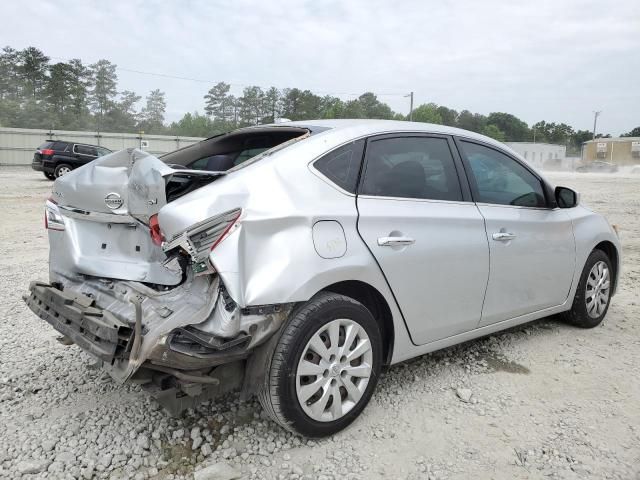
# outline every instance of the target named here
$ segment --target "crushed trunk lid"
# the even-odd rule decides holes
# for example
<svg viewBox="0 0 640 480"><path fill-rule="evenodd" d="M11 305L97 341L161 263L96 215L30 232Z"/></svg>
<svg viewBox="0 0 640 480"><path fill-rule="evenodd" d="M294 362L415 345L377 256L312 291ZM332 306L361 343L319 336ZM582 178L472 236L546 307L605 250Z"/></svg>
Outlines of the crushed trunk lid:
<svg viewBox="0 0 640 480"><path fill-rule="evenodd" d="M55 201L60 205L74 207L85 211L129 215L147 224L150 217L157 213L167 202L166 194L168 182L183 184L195 181L204 184L226 173L195 170L174 169L152 155L136 149L126 149L104 156L56 180L53 193Z"/></svg>
<svg viewBox="0 0 640 480"><path fill-rule="evenodd" d="M107 155L60 178L54 183L53 198L65 222L65 228L61 231L50 231L50 269L59 275L68 276L78 274L172 286L179 284L183 278L183 273L178 263L167 257L162 248L151 241L148 225L150 217L158 213L167 203L167 194L175 198L212 181L226 173L174 169L150 154L131 148Z"/></svg>

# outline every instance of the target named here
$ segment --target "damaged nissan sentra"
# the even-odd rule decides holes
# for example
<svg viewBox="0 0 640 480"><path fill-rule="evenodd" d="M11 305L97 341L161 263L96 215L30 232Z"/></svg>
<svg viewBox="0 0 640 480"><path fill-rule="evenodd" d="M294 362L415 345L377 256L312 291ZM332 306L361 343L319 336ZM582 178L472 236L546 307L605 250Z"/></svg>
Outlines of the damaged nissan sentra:
<svg viewBox="0 0 640 480"><path fill-rule="evenodd" d="M553 187L512 150L488 137L444 126L405 122L336 120L295 122L245 128L211 138L158 158L136 149L109 154L56 180L44 210L50 245L50 276L47 282L33 281L25 300L34 312L72 342L99 359L116 382L137 381L173 414L231 389L240 388L243 399L255 393L269 415L287 429L309 436L330 435L351 423L369 402L383 366L556 313L579 327L594 327L604 320L620 271L620 247L616 231L605 219L579 203L577 192L565 187Z"/></svg>

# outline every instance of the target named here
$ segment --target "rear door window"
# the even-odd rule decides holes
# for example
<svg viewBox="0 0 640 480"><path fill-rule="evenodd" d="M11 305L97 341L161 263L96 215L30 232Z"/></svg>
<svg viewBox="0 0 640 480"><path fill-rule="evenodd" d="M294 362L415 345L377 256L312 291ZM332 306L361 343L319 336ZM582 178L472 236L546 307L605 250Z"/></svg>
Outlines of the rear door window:
<svg viewBox="0 0 640 480"><path fill-rule="evenodd" d="M95 147L87 145L84 145L76 144L74 148L75 153L76 153L80 155L97 157L98 155Z"/></svg>
<svg viewBox="0 0 640 480"><path fill-rule="evenodd" d="M462 193L452 153L447 138L414 136L406 137L375 139L367 146L366 165L362 187L360 193L375 196L409 198L454 201L462 201Z"/></svg>

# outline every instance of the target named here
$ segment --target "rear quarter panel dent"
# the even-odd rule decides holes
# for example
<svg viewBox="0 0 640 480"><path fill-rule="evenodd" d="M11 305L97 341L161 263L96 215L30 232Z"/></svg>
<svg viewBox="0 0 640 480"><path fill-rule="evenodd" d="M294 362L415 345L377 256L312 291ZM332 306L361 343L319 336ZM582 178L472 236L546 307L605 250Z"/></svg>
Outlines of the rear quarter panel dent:
<svg viewBox="0 0 640 480"><path fill-rule="evenodd" d="M401 316L381 272L357 233L355 197L343 194L309 171L307 164L312 152L301 152L303 144L314 139L308 139L269 157L220 179L169 204L160 211L160 224L166 238L199 221L233 208L242 208L242 214L237 228L210 253L210 259L225 285L229 294L241 307L261 305L304 302L329 285L346 280L359 280L373 286L384 296L392 311L396 333L394 350L404 343L411 345ZM343 226L347 246L345 254L341 258L324 259L317 254L313 242L313 224L323 220L335 220ZM329 146L318 140L312 151L319 154Z"/></svg>

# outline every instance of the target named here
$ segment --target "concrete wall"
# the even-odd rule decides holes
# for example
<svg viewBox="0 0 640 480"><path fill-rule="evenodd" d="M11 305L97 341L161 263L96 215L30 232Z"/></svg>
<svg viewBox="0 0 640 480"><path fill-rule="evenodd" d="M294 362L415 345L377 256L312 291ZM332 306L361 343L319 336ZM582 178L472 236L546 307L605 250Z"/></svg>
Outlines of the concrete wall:
<svg viewBox="0 0 640 480"><path fill-rule="evenodd" d="M570 169L570 166L566 160L566 145L526 142L507 142L506 144L526 159L528 163L537 169Z"/></svg>
<svg viewBox="0 0 640 480"><path fill-rule="evenodd" d="M195 137L184 137L140 134L134 133L116 133L46 130L32 129L0 128L0 165L30 165L34 153L38 146L48 140L64 140L73 142L100 145L115 151L133 147L139 148L141 140L147 141L149 146L143 149L155 155L169 152L197 142L203 139Z"/></svg>
<svg viewBox="0 0 640 480"><path fill-rule="evenodd" d="M616 138L602 138L585 142L583 145L582 156L582 160L585 165L595 160L599 160L614 163L623 166L640 164L640 137L620 137Z"/></svg>

